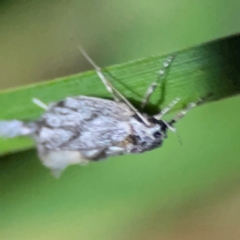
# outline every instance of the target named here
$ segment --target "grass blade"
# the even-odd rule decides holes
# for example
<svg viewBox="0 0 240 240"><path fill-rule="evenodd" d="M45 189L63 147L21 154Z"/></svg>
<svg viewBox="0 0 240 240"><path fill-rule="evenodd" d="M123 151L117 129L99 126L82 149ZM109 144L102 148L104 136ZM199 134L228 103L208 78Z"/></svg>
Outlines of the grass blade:
<svg viewBox="0 0 240 240"><path fill-rule="evenodd" d="M190 102L206 96L211 95L205 102L214 101L239 94L240 90L239 71L240 67L240 36L233 36L228 38L222 39L209 43L177 52L175 60L169 72L167 79L162 82L162 86L155 93L151 99L151 104L145 111L152 112L156 112L160 107L165 105L175 98L180 96L181 100L175 109L179 109ZM110 96L98 78L95 71L84 72L79 74L37 84L14 89L7 90L0 93L0 100L1 106L0 119L20 119L29 120L38 118L43 111L30 102L33 97L38 98L47 103L60 100L68 96L80 95L95 96L106 98ZM128 98L135 104L139 104L144 93L148 85L156 79L163 62L167 55L155 56L132 62L117 65L104 69L106 75L113 84ZM0 155L33 147L33 141L25 138L19 138L17 139L0 140Z"/></svg>

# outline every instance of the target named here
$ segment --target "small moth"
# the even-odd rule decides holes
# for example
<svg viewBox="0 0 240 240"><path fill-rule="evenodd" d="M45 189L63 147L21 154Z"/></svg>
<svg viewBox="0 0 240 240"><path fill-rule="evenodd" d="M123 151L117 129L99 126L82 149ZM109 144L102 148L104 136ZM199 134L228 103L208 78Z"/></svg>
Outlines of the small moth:
<svg viewBox="0 0 240 240"><path fill-rule="evenodd" d="M37 99L33 99L33 102L44 109L45 113L37 121L24 122L16 120L8 121L0 121L0 137L10 138L18 136L30 136L35 140L39 157L43 165L51 170L56 177L60 176L61 172L69 165L74 164L85 164L91 161L96 161L118 155L126 154L141 153L160 147L163 141L166 137L167 130L175 131L174 124L201 101L191 103L171 120L168 123L161 118L181 99L177 98L160 112L152 116L136 109L106 78L100 67L96 65L84 50L80 49L83 54L95 69L98 76L107 89L112 95L115 100L109 100L93 97L82 96L70 97L58 102L47 105ZM151 95L159 84L161 78L166 72L173 60L172 55L164 62L162 70L159 71L159 77L157 81L152 83L148 88L141 104L141 110L147 104Z"/></svg>

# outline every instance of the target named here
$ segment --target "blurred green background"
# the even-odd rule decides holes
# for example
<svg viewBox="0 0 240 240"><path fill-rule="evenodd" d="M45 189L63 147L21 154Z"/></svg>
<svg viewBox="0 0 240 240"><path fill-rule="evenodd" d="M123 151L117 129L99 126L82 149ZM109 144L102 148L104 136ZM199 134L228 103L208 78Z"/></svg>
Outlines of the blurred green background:
<svg viewBox="0 0 240 240"><path fill-rule="evenodd" d="M119 157L84 167L73 166L67 169L59 180L54 179L37 159L35 149L0 158L0 238L5 240L20 239L85 239L162 239L166 240L211 239L240 239L240 160L239 96L231 99L205 105L194 110L178 124L178 132L184 144L179 144L175 135L170 134L162 148L142 154ZM108 0L96 1L29 1L0 0L0 89L17 86L75 73L91 68L77 51L77 46L80 42L101 67L162 53L166 53L239 32L240 28L239 19L240 1L210 0L195 1L189 0L112 1Z"/></svg>

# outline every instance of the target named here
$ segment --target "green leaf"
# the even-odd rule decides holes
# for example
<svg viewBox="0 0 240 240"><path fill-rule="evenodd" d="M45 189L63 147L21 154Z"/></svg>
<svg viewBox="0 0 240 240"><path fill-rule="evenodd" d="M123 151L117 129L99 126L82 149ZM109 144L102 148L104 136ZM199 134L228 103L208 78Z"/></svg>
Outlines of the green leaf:
<svg viewBox="0 0 240 240"><path fill-rule="evenodd" d="M240 92L239 70L240 62L240 36L234 36L195 47L178 51L175 59L169 71L167 78L163 80L161 86L155 93L151 99L151 103L145 110L150 113L155 112L175 98L180 96L181 100L174 110L184 107L188 103L208 96L205 102L214 101L235 95ZM0 93L1 110L0 115L0 119L15 119L30 120L37 119L43 111L36 106L31 101L32 98L38 98L47 103L57 101L69 96L79 95L94 96L105 98L111 97L97 76L95 70L37 84L9 90ZM157 79L158 72L161 68L163 62L168 55L160 55L146 58L139 60L113 66L107 67L104 71L108 79L129 99L138 106L145 91L149 84ZM0 155L33 147L33 141L26 138L19 138L17 139L0 140Z"/></svg>

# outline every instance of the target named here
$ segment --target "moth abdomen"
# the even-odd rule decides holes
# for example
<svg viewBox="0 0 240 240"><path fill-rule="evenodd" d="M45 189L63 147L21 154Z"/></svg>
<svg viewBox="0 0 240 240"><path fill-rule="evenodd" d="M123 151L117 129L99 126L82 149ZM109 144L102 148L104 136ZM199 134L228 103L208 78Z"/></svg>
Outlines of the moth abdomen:
<svg viewBox="0 0 240 240"><path fill-rule="evenodd" d="M7 138L12 138L20 136L25 136L32 135L36 130L37 126L35 122L31 122L29 123L17 120L12 120L8 121L0 121L0 137Z"/></svg>

